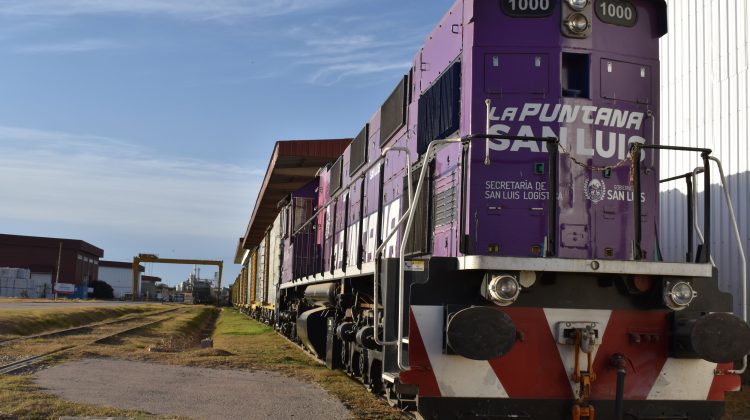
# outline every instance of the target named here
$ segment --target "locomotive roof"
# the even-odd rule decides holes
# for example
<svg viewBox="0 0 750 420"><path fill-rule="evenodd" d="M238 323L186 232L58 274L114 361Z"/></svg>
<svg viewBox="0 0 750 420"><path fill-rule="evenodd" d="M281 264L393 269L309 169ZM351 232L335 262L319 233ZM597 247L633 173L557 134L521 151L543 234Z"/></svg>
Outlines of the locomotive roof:
<svg viewBox="0 0 750 420"><path fill-rule="evenodd" d="M321 140L290 140L278 141L275 146L249 223L245 234L240 243L242 249L251 249L260 243L266 231L267 227L273 223L278 213L277 204L286 196L302 187L314 179L319 169L341 156L350 143L352 139L325 139Z"/></svg>

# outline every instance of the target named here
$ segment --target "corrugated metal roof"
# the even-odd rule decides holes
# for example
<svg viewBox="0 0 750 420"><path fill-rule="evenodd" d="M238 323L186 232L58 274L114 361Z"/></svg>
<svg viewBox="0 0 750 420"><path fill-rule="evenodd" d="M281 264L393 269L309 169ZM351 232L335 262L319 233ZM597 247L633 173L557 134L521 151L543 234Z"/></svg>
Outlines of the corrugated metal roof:
<svg viewBox="0 0 750 420"><path fill-rule="evenodd" d="M273 222L278 212L277 205L285 197L311 181L319 169L338 158L350 143L352 139L327 139L323 140L294 140L278 141L275 146L255 206L254 210L242 242L242 248L251 249L260 243L267 229Z"/></svg>
<svg viewBox="0 0 750 420"><path fill-rule="evenodd" d="M58 248L62 242L64 249L74 249L91 254L99 258L103 257L104 251L97 247L82 240L72 239L41 237L14 235L0 234L0 245L15 246L24 246L44 248Z"/></svg>

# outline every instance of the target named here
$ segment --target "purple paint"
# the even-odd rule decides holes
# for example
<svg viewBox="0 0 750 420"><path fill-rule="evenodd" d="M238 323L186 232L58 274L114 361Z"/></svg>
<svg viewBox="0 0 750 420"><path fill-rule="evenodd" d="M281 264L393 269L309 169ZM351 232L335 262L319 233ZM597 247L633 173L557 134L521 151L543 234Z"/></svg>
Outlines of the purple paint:
<svg viewBox="0 0 750 420"><path fill-rule="evenodd" d="M460 135L483 134L487 126L486 99L492 102L490 133L559 138L562 145L558 175L559 183L556 257L630 260L633 235L633 197L627 158L632 141L658 144L659 81L657 5L648 1L636 1L640 18L635 28L624 28L592 19L593 36L579 40L562 35L560 2L548 18L513 18L505 15L495 1L457 1L430 35L421 51L414 57L406 123L385 146L409 147L413 163L420 159L416 152L419 98L456 60L462 63ZM475 255L541 257L547 233L549 164L544 142L491 141L490 165L486 165L485 139L474 139L465 147L455 145L441 149L434 162L430 195L437 196L453 188L457 191L452 219L434 227L431 248L434 256ZM404 197L405 154L393 153L365 174L362 168L350 178L348 167L350 149L343 156L342 186L352 185L318 216L317 245L320 249L321 271L345 270L357 264L373 261L378 236L385 237L406 209ZM658 221L658 162L654 152L646 152L642 161L643 249L648 260L654 258L654 235ZM379 111L369 120L368 163L382 154ZM320 177L318 206L324 205L332 194L327 189L330 170L323 170ZM385 247L383 257L397 257L401 233ZM588 83L577 85L575 76L568 84L566 74L578 75L582 68L589 73ZM590 168L614 166L610 174Z"/></svg>

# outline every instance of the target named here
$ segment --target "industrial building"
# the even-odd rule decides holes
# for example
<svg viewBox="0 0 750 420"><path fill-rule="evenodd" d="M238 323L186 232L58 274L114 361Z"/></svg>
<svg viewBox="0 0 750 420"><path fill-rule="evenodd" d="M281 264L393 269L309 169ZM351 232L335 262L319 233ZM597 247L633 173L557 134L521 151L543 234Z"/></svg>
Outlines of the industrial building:
<svg viewBox="0 0 750 420"><path fill-rule="evenodd" d="M89 284L97 280L99 261L104 255L103 250L82 240L12 235L0 234L0 266L24 270L4 273L0 293L4 292L7 296L44 298L52 297L55 284L65 285L58 294L73 298L87 298ZM9 286L12 277L13 287Z"/></svg>
<svg viewBox="0 0 750 420"><path fill-rule="evenodd" d="M99 263L99 280L103 281L110 285L113 289L113 297L116 299L128 299L132 297L133 287L133 262L125 262L101 260ZM144 266L140 266L138 283L140 286L142 274L145 270Z"/></svg>
<svg viewBox="0 0 750 420"><path fill-rule="evenodd" d="M157 283L160 283L162 279L159 277L143 275L142 274L140 284L140 297L144 300L153 300L157 299Z"/></svg>

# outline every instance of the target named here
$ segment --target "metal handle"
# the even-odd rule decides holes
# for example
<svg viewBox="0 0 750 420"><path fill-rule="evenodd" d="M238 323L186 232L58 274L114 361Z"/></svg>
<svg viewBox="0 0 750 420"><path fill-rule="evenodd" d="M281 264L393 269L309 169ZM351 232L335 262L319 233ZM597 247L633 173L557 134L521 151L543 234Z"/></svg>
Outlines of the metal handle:
<svg viewBox="0 0 750 420"><path fill-rule="evenodd" d="M398 365L401 370L408 370L409 366L404 364L403 359L403 347L402 343L403 335L404 311L404 306L405 264L406 237L408 238L414 221L414 217L416 206L410 206L408 213L408 217L400 245L399 260L399 314L397 334L397 359ZM435 140L430 143L424 157L424 161L421 170L416 190L414 194L412 202L418 202L420 197L429 166L428 165L437 146L453 143L460 143L465 140L461 138L452 138L441 140Z"/></svg>
<svg viewBox="0 0 750 420"><path fill-rule="evenodd" d="M742 236L739 229L734 209L725 176L722 163L718 158L712 156L708 158L715 162L718 167L722 184L722 188L735 235L737 242L742 268L741 272L742 280L742 318L747 324L747 262L746 255L744 250ZM741 375L747 370L748 362L747 354L743 359L742 363L742 368L738 370L729 370L728 373L731 374Z"/></svg>
<svg viewBox="0 0 750 420"><path fill-rule="evenodd" d="M376 250L373 257L375 264L375 268L373 278L373 306L374 328L374 340L379 346L396 344L399 341L381 341L379 338L378 324L379 326L379 312L378 308L379 304L379 267L380 255L389 241L401 227L402 223L406 220L407 214L405 213L379 246ZM381 157L392 151L406 152L406 166L408 187L408 208L411 209L413 201L413 188L412 179L411 160L410 149L403 147L392 147L382 150Z"/></svg>

